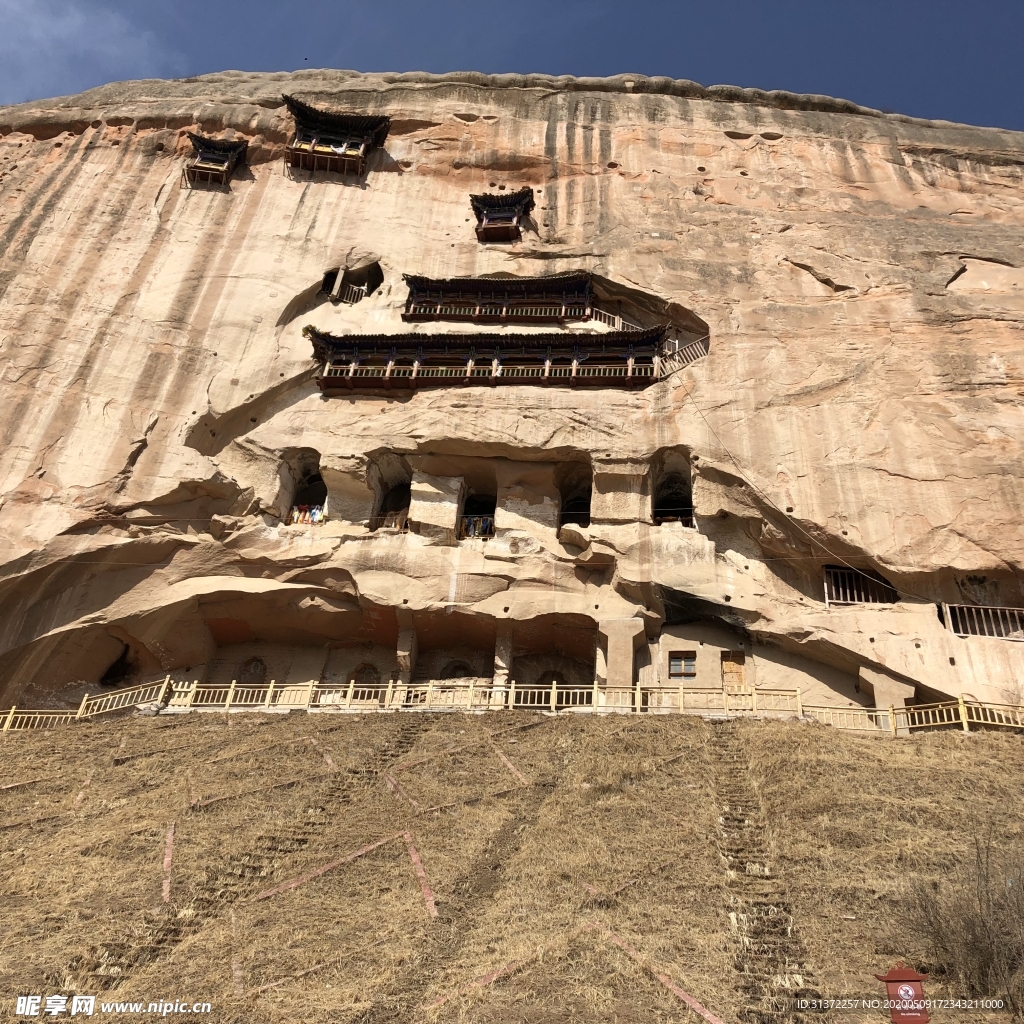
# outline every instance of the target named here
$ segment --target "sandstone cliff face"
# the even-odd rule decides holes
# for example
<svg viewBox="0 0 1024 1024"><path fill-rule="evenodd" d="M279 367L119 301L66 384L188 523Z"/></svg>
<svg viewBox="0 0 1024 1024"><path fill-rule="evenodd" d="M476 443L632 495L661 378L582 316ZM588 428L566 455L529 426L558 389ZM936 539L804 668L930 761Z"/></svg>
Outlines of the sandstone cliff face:
<svg viewBox="0 0 1024 1024"><path fill-rule="evenodd" d="M185 81L128 83L0 111L0 537L0 701L8 703L120 676L230 677L257 655L278 678L341 677L368 663L381 673L472 674L559 673L615 687L667 683L669 649L692 643L748 652L748 684L801 685L834 702L881 702L882 677L903 690L1012 700L1024 666L1019 643L953 636L937 619L936 602L1022 606L1024 381L1024 136L1009 132L885 116L831 100L718 90L638 77L600 80L311 72L292 75L221 74ZM641 391L463 387L396 396L321 397L305 325L337 334L402 332L403 272L437 277L544 274L589 269L636 319L708 327L709 356ZM392 130L363 182L287 169L281 156L292 131L282 92L332 110L390 114ZM224 191L181 188L188 129L249 139L248 163ZM474 236L469 194L531 185L538 205L520 243L482 246ZM902 594L896 606L824 608L821 566L839 562L880 571ZM690 468L697 530L651 523L651 499L667 461ZM385 283L358 305L334 305L320 290L325 272L377 261ZM470 491L497 495L495 539L455 541L459 504ZM315 471L328 486L330 522L316 527L282 525L299 486ZM582 471L592 480L591 526L556 528L566 475ZM368 529L389 487L411 484L410 532Z"/></svg>

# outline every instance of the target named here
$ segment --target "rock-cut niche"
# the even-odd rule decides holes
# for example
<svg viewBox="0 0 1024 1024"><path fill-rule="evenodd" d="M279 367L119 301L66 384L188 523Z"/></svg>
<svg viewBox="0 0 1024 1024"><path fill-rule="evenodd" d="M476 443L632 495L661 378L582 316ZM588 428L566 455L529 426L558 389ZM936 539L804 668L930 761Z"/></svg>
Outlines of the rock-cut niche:
<svg viewBox="0 0 1024 1024"><path fill-rule="evenodd" d="M651 470L652 479L651 504L652 521L656 525L673 522L678 522L688 526L693 524L693 504L690 462L688 452L682 448L662 449L652 461Z"/></svg>

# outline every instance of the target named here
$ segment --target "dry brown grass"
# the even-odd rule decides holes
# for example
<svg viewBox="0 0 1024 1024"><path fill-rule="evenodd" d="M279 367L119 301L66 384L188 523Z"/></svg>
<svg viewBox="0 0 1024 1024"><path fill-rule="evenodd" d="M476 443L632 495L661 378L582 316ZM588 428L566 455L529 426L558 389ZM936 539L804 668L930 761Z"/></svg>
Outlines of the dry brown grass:
<svg viewBox="0 0 1024 1024"><path fill-rule="evenodd" d="M707 725L697 718L545 718L516 715L273 716L212 714L96 722L55 733L8 735L0 746L0 782L43 779L0 792L0 1015L11 1012L16 994L107 990L119 1001L181 997L212 1002L215 1022L564 1021L694 1021L681 1002L599 930L581 931L591 921L603 924L727 1021L739 1011L718 841L718 817ZM823 993L879 992L874 978L899 954L918 960L924 953L893 922L906 879L937 877L958 860L974 818L985 815L1003 844L1019 839L1024 745L1018 737L944 735L896 742L861 740L810 726L750 725L742 729L783 879ZM386 836L410 832L436 898L438 917L430 917L404 841L394 841L277 896L254 902L250 898ZM171 904L161 900L166 831L176 822ZM489 986L467 987L508 964L518 967ZM389 772L405 796L388 789Z"/></svg>
<svg viewBox="0 0 1024 1024"><path fill-rule="evenodd" d="M877 995L880 987L874 977L900 958L927 971L938 967L913 921L908 896L917 885L940 881L973 858L976 835L990 836L997 850L1009 851L1021 847L1024 834L1024 793L1019 782L1024 768L1024 738L1010 733L945 731L894 741L846 734L820 726L775 723L743 726L743 736L779 867L823 995ZM969 995L936 971L925 992L950 995ZM964 1014L964 1019L979 1020L976 1014Z"/></svg>

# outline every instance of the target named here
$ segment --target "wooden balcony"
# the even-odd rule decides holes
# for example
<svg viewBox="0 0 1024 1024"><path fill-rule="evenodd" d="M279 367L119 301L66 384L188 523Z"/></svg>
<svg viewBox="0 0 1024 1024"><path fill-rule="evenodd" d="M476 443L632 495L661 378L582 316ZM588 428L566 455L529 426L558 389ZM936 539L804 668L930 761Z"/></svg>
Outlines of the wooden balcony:
<svg viewBox="0 0 1024 1024"><path fill-rule="evenodd" d="M347 139L336 139L314 137L307 139L297 138L287 149L289 167L308 170L312 172L323 171L361 177L366 171L366 159L369 148L369 140Z"/></svg>
<svg viewBox="0 0 1024 1024"><path fill-rule="evenodd" d="M386 364L336 363L326 362L316 380L322 393L367 389L399 390L460 386L515 386L530 385L568 387L604 387L631 388L648 386L656 380L654 364L624 360L612 363L554 363L550 361L521 364L490 360L478 363L474 361L442 364L415 361L410 364L393 361Z"/></svg>

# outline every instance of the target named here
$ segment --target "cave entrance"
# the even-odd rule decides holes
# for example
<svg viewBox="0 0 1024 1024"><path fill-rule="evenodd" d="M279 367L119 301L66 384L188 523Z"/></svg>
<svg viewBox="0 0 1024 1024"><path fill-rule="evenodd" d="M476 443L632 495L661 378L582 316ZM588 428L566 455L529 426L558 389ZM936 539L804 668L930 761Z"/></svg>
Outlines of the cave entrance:
<svg viewBox="0 0 1024 1024"><path fill-rule="evenodd" d="M292 524L318 524L327 520L328 506L328 490L320 471L320 453L313 449L294 449L284 458L296 485L285 522Z"/></svg>
<svg viewBox="0 0 1024 1024"><path fill-rule="evenodd" d="M404 530L408 529L408 517L411 501L411 485L406 481L393 487L383 497L378 513L371 522L370 529L375 530L382 528Z"/></svg>
<svg viewBox="0 0 1024 1024"><path fill-rule="evenodd" d="M496 495L471 494L465 498L462 514L459 518L459 539L480 538L487 539L494 536L494 519L496 507Z"/></svg>
<svg viewBox="0 0 1024 1024"><path fill-rule="evenodd" d="M334 302L353 304L374 293L385 280L379 262L375 261L358 267L345 269L337 268L328 271L324 274L321 290Z"/></svg>
<svg viewBox="0 0 1024 1024"><path fill-rule="evenodd" d="M137 667L132 659L130 646L123 642L122 650L117 658L106 669L99 681L102 686L114 686L123 685L130 681Z"/></svg>
<svg viewBox="0 0 1024 1024"><path fill-rule="evenodd" d="M694 526L692 493L690 481L679 474L670 474L659 481L653 499L652 517L655 525L673 522L678 522L685 526L690 527Z"/></svg>

